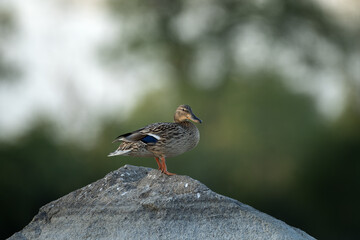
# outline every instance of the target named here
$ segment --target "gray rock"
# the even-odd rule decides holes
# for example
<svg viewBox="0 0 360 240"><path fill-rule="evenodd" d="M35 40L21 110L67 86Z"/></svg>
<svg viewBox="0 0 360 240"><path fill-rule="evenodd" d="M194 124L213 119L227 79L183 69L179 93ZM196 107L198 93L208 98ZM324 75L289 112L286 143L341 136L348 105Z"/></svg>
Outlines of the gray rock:
<svg viewBox="0 0 360 240"><path fill-rule="evenodd" d="M32 221L23 230L8 238L13 240L18 239L243 239L315 239L304 232L242 203L230 198L217 194L198 181L186 176L167 176L154 169L127 165L108 174L104 178L75 191L42 207Z"/></svg>

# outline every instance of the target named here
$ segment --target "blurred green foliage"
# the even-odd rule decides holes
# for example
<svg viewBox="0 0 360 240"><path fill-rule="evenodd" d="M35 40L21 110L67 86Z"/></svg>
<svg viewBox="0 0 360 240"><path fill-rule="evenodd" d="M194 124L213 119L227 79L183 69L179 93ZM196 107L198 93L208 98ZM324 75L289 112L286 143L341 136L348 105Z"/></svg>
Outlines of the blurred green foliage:
<svg viewBox="0 0 360 240"><path fill-rule="evenodd" d="M171 76L169 85L146 95L126 121L121 122L111 116L104 121L102 130L95 143L88 146L75 140L61 141L57 138L54 124L41 118L37 125L14 142L0 142L0 179L2 216L0 220L0 237L7 237L24 227L44 204L100 178L109 172L127 164L156 167L155 159L122 157L109 158L105 156L118 146L110 142L117 136L153 122L172 121L175 108L181 104L189 104L197 116L204 121L198 125L202 139L196 149L172 159L168 159L168 171L190 176L201 181L215 191L243 202L299 228L320 239L360 239L359 224L356 219L359 214L360 190L360 117L355 82L345 74L346 86L354 91L349 94L344 112L338 119L330 121L318 112L314 98L294 91L288 87L286 78L274 69L264 69L249 74L245 66L238 66L235 62L230 44L235 30L240 26L253 22L261 23L272 41L282 41L296 48L294 31L310 29L334 45L344 56L357 46L353 41L358 33L351 33L339 26L308 1L266 1L261 5L253 1L213 1L222 12L200 35L190 40L185 40L174 30L175 18L180 15L191 1L109 1L112 13L121 26L128 30L125 43L120 40L107 47L102 56L106 56L109 62L126 61L130 54L151 62L158 61L165 65L166 73L158 73ZM192 69L196 62L196 51L207 44L221 52L222 58L218 83L209 87L199 85ZM322 63L312 54L311 49L299 47L307 53L303 61L317 69Z"/></svg>
<svg viewBox="0 0 360 240"><path fill-rule="evenodd" d="M195 113L204 121L199 127L201 134L201 141L197 148L176 158L168 159L168 168L175 173L188 175L201 181L217 192L241 201L306 231L317 238L335 239L341 237L346 240L358 238L356 216L360 211L358 204L360 197L356 191L360 186L358 175L360 168L360 147L359 114L349 109L337 122L330 124L317 113L311 100L307 96L291 93L280 81L270 78L264 79L247 79L236 81L227 81L220 89L208 90L187 87L187 93L178 97L178 104L185 103L191 104ZM1 178L0 187L5 193L1 199L2 213L1 232L9 234L15 232L28 223L42 205L100 178L110 171L127 164L156 167L155 159L125 157L109 158L105 156L117 146L110 143L117 135L140 127L151 122L162 121L171 121L175 106L167 106L162 99L155 97L160 93L154 93L149 95L126 122L121 123L109 120L96 144L89 148L84 148L75 142L58 142L54 140L54 133L50 124L43 121L15 143L0 143L1 168L0 173Z"/></svg>
<svg viewBox="0 0 360 240"><path fill-rule="evenodd" d="M9 9L3 9L0 5L0 82L6 80L15 80L20 75L20 71L14 63L5 58L3 53L4 49L1 47L3 46L5 41L8 41L11 37L15 27L14 26L14 22L13 17Z"/></svg>

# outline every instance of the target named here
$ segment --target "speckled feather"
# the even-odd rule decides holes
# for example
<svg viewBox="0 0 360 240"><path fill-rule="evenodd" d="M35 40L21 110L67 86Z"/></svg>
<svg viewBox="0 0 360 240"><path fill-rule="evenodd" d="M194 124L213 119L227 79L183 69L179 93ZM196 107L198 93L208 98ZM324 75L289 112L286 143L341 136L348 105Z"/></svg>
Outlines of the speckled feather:
<svg viewBox="0 0 360 240"><path fill-rule="evenodd" d="M132 132L121 135L114 140L115 143L121 141L121 144L115 152L108 154L110 156L120 155L142 157L174 157L192 149L197 145L200 139L200 135L196 126L187 119L201 123L201 120L196 117L192 112L191 108L187 105L180 105L177 110L174 117L175 122L171 123L167 122L157 123L151 124Z"/></svg>
<svg viewBox="0 0 360 240"><path fill-rule="evenodd" d="M116 141L123 141L117 150L118 151L132 150L120 155L143 157L174 157L192 149L197 145L200 139L199 131L193 123L186 121L185 122L175 123L167 123L169 122L151 124L143 128L133 132L126 137L123 137L125 134L118 137ZM145 143L139 140L149 134L153 134L161 138L156 142Z"/></svg>

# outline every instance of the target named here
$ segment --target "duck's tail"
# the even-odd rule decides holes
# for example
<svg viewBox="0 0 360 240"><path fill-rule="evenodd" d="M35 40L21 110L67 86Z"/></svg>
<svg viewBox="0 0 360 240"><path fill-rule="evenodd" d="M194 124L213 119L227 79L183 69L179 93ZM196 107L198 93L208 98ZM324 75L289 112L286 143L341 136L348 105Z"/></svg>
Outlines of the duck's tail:
<svg viewBox="0 0 360 240"><path fill-rule="evenodd" d="M110 157L120 155L127 155L125 154L131 151L130 149L125 150L121 150L117 149L117 150L109 154L108 153L108 157Z"/></svg>

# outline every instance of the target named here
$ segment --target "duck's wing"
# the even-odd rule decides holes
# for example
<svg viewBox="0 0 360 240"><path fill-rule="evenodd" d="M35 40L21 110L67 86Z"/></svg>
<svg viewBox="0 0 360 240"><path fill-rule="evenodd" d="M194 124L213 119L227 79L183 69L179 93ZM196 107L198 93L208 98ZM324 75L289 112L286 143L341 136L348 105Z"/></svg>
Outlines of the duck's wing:
<svg viewBox="0 0 360 240"><path fill-rule="evenodd" d="M139 141L141 138L145 137L141 132L142 129L143 131L143 128L132 132L131 132L123 134L115 138L116 139L112 142L118 142L122 141L131 142Z"/></svg>
<svg viewBox="0 0 360 240"><path fill-rule="evenodd" d="M160 138L160 137L157 133L158 131L158 127L162 125L160 124L152 124L145 127L132 132L131 132L118 136L113 142L125 141L126 142L134 142L141 141L145 143L156 143Z"/></svg>

